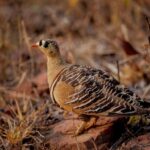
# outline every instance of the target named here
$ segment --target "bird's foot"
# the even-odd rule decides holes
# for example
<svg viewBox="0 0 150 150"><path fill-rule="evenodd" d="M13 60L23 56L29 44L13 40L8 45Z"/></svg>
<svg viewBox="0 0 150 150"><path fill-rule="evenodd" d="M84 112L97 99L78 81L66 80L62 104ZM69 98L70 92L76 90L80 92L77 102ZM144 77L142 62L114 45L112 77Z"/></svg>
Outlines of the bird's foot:
<svg viewBox="0 0 150 150"><path fill-rule="evenodd" d="M89 117L87 118L82 116L81 120L82 118L82 121L78 126L76 130L69 131L68 130L66 134L71 135L73 136L71 137L73 137L77 136L81 134L86 130L87 130L96 124L97 118L98 117Z"/></svg>
<svg viewBox="0 0 150 150"><path fill-rule="evenodd" d="M96 117L92 117L89 121L84 121L80 124L75 133L75 136L77 136L84 132L86 130L90 128L96 124L97 118Z"/></svg>

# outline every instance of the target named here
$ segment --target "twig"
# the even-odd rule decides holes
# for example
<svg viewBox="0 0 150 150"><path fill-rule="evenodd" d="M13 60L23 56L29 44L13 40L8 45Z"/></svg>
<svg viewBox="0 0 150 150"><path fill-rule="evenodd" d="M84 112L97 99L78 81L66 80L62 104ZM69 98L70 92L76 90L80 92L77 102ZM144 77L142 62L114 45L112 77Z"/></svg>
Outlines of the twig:
<svg viewBox="0 0 150 150"><path fill-rule="evenodd" d="M75 137L76 144L77 146L77 150L80 150L79 143L76 135ZM73 118L73 126L75 126L75 121L74 123L75 120Z"/></svg>
<svg viewBox="0 0 150 150"><path fill-rule="evenodd" d="M149 85L146 87L145 88L144 92L142 96L143 98L149 93L150 89L150 85Z"/></svg>
<svg viewBox="0 0 150 150"><path fill-rule="evenodd" d="M31 50L31 45L29 39L29 37L27 33L24 21L22 19L21 24L23 36L24 39L30 53L31 54L32 53Z"/></svg>
<svg viewBox="0 0 150 150"><path fill-rule="evenodd" d="M25 79L27 75L27 72L23 72L19 81L17 85L17 87L19 87Z"/></svg>
<svg viewBox="0 0 150 150"><path fill-rule="evenodd" d="M117 73L119 82L121 82L120 73L120 67L118 59L116 63L117 63Z"/></svg>
<svg viewBox="0 0 150 150"><path fill-rule="evenodd" d="M11 96L17 98L29 99L36 100L37 98L31 96L25 95L27 94L17 92L15 91L9 90L4 87L0 87L0 92L2 92Z"/></svg>
<svg viewBox="0 0 150 150"><path fill-rule="evenodd" d="M98 148L93 138L91 140L95 150L98 150Z"/></svg>
<svg viewBox="0 0 150 150"><path fill-rule="evenodd" d="M145 18L148 25L148 29L149 33L148 38L149 46L150 44L150 22L148 17L146 15Z"/></svg>
<svg viewBox="0 0 150 150"><path fill-rule="evenodd" d="M123 65L130 62L134 61L140 57L138 56L142 57L140 56L142 55L135 55L128 57L128 58L123 60L119 62L119 65Z"/></svg>
<svg viewBox="0 0 150 150"><path fill-rule="evenodd" d="M24 39L26 44L29 51L29 55L31 56L31 70L32 68L31 73L34 74L34 63L32 59L33 57L31 49L31 46L28 34L27 33L24 21L21 21L21 24L23 36Z"/></svg>
<svg viewBox="0 0 150 150"><path fill-rule="evenodd" d="M19 120L23 120L23 117L22 112L19 105L17 100L15 98L15 102L17 110L18 115L17 115L19 119Z"/></svg>

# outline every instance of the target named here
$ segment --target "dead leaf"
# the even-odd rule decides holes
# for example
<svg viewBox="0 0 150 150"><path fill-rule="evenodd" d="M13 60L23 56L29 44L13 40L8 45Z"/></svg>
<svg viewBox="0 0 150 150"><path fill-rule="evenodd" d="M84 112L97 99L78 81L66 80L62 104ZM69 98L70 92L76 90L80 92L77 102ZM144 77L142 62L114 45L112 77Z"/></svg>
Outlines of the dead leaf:
<svg viewBox="0 0 150 150"><path fill-rule="evenodd" d="M140 54L138 51L139 50L136 50L132 44L128 41L124 40L126 39L119 38L119 39L121 46L128 57L129 56Z"/></svg>

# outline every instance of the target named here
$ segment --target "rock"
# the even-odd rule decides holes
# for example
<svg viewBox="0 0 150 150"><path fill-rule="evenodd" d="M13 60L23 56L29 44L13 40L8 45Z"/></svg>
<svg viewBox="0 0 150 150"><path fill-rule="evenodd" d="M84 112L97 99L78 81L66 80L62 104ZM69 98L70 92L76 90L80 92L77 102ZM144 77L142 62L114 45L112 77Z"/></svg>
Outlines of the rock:
<svg viewBox="0 0 150 150"><path fill-rule="evenodd" d="M63 120L57 123L52 126L52 130L50 134L49 135L51 140L48 142L51 147L51 148L60 149L70 150L78 149L82 150L93 149L108 149L109 145L110 147L110 142L114 137L114 133L118 131L115 130L119 130L116 128L116 124L118 127L122 122L122 120L117 118L114 118L103 117L99 118L95 126L90 129L84 133L78 136L73 136L73 134L76 129L76 127L82 122L79 120L74 120L76 119L68 120Z"/></svg>
<svg viewBox="0 0 150 150"><path fill-rule="evenodd" d="M135 137L131 140L125 144L124 142L122 145L118 150L150 150L150 134L145 134L137 137Z"/></svg>

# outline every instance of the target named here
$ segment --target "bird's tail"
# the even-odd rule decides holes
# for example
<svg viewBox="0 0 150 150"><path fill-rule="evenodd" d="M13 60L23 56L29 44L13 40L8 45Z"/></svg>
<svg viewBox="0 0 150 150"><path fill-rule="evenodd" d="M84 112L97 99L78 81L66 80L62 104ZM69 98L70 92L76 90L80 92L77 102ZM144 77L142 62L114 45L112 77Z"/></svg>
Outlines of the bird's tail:
<svg viewBox="0 0 150 150"><path fill-rule="evenodd" d="M147 100L146 99L138 101L140 102L140 106L145 109L149 109L150 111L150 100Z"/></svg>
<svg viewBox="0 0 150 150"><path fill-rule="evenodd" d="M127 124L133 127L141 125L139 126L149 126L150 124L150 115L137 115L135 116L130 116L128 120Z"/></svg>
<svg viewBox="0 0 150 150"><path fill-rule="evenodd" d="M130 126L135 126L140 124L145 125L150 125L150 101L146 100L140 100L140 106L141 106L143 110L139 115L131 116L129 117L128 124L132 125Z"/></svg>

